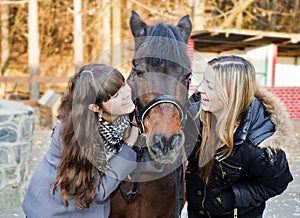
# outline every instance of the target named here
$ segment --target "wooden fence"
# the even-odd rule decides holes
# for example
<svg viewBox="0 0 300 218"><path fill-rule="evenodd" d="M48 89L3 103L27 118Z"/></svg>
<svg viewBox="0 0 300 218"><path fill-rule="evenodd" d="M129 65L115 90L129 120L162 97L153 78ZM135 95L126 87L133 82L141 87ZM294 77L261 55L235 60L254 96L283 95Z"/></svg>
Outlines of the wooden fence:
<svg viewBox="0 0 300 218"><path fill-rule="evenodd" d="M1 76L0 79L0 85L1 89L3 86L3 92L5 97L7 97L8 94L14 94L12 93L8 93L7 88L8 83L25 84L23 83L28 84L34 83L43 84L52 83L56 84L61 83L65 83L67 84L70 78L70 77L61 77L41 76L30 76L32 77L26 76ZM32 106L39 106L38 100L24 99L14 99L12 100L19 101Z"/></svg>

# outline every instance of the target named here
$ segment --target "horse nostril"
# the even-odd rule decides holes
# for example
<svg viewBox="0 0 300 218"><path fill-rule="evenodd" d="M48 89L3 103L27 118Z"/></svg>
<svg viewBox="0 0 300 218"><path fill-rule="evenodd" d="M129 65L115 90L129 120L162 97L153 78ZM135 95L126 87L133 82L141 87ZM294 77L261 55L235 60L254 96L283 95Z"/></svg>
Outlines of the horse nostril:
<svg viewBox="0 0 300 218"><path fill-rule="evenodd" d="M176 135L174 135L171 137L170 138L170 149L173 149L177 143L179 137L176 133Z"/></svg>
<svg viewBox="0 0 300 218"><path fill-rule="evenodd" d="M183 144L184 140L184 136L183 133L179 133L172 135L169 139L170 145L170 149L174 149L175 147L179 147Z"/></svg>
<svg viewBox="0 0 300 218"><path fill-rule="evenodd" d="M150 136L150 146L149 146L151 150L155 153L157 153L163 149L164 145L163 138L164 138L161 134L157 133Z"/></svg>
<svg viewBox="0 0 300 218"><path fill-rule="evenodd" d="M165 154L165 155L172 150L176 150L182 146L184 142L184 135L182 132L178 132L180 133L177 133L168 138L158 133L156 133L150 136L150 145L149 147L151 151L157 155L158 154Z"/></svg>

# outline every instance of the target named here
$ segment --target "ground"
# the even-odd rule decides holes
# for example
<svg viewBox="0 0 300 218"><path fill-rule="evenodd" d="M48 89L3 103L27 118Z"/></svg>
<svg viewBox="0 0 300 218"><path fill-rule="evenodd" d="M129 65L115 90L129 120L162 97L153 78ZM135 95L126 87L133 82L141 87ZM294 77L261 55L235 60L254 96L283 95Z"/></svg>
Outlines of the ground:
<svg viewBox="0 0 300 218"><path fill-rule="evenodd" d="M285 218L300 217L300 166L299 168L300 160L300 122L294 122L295 130L295 138L294 142L287 146L286 151L287 156L294 179L289 185L287 189L280 195L275 197L268 200L266 209L264 213L264 218ZM30 175L32 175L39 162L45 153L50 143L51 128L43 128L37 125L33 135L32 154L31 160L29 165ZM24 217L21 207L19 207L4 211L0 211L0 218L7 218ZM182 213L182 218L187 218L186 208L185 207Z"/></svg>

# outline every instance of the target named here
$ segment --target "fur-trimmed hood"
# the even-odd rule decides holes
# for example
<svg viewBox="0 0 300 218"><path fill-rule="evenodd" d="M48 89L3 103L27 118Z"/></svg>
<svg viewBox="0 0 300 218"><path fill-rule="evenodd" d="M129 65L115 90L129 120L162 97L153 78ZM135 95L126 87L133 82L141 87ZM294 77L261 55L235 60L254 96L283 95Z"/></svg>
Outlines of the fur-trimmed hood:
<svg viewBox="0 0 300 218"><path fill-rule="evenodd" d="M292 126L290 121L284 108L277 98L275 98L272 94L267 92L261 88L255 94L255 96L247 112L239 126L236 132L235 137L235 144L238 145L243 143L246 138L254 144L260 147L267 147L275 149L284 148L291 139Z"/></svg>

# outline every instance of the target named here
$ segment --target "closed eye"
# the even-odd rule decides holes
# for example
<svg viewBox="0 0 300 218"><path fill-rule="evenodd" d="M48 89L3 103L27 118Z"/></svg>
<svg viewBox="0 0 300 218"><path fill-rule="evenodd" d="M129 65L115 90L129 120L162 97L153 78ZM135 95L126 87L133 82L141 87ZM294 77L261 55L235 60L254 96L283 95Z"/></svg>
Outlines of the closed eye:
<svg viewBox="0 0 300 218"><path fill-rule="evenodd" d="M119 94L119 92L118 92L112 96L110 97L112 98L116 98Z"/></svg>
<svg viewBox="0 0 300 218"><path fill-rule="evenodd" d="M213 88L214 90L214 84L211 82L207 80L205 80L206 83L208 88L212 90Z"/></svg>

